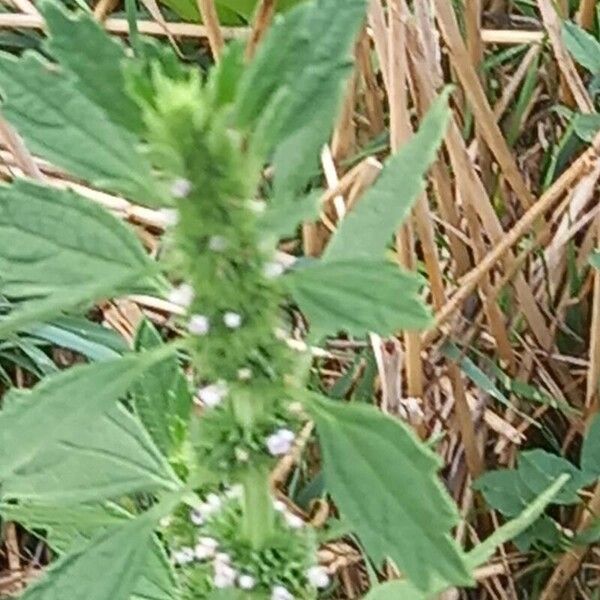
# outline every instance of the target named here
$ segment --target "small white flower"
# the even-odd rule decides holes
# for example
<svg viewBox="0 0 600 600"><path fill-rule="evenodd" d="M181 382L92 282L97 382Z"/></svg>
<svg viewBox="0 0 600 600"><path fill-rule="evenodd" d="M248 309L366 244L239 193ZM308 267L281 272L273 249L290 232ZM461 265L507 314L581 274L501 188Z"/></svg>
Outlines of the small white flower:
<svg viewBox="0 0 600 600"><path fill-rule="evenodd" d="M309 568L307 572L307 578L310 584L314 587L320 589L325 588L330 584L330 579L326 569L321 566L314 566Z"/></svg>
<svg viewBox="0 0 600 600"><path fill-rule="evenodd" d="M256 583L255 578L247 574L243 574L238 577L238 584L241 589L247 590L251 590L255 587Z"/></svg>
<svg viewBox="0 0 600 600"><path fill-rule="evenodd" d="M229 244L228 240L224 237L219 235L214 235L209 240L208 247L211 251L218 252L222 252L226 250Z"/></svg>
<svg viewBox="0 0 600 600"><path fill-rule="evenodd" d="M251 379L253 374L251 369L246 367L242 368L240 368L237 372L238 379L242 381L247 381Z"/></svg>
<svg viewBox="0 0 600 600"><path fill-rule="evenodd" d="M236 459L239 462L244 463L248 462L250 456L249 452L245 448L237 447L236 447L234 451Z"/></svg>
<svg viewBox="0 0 600 600"><path fill-rule="evenodd" d="M183 547L173 552L173 560L175 564L180 565L185 565L193 562L195 555L194 550L190 547Z"/></svg>
<svg viewBox="0 0 600 600"><path fill-rule="evenodd" d="M166 227L172 227L177 225L179 221L179 212L175 209L164 208L159 210L159 214L161 215L162 224Z"/></svg>
<svg viewBox="0 0 600 600"><path fill-rule="evenodd" d="M272 588L271 600L294 600L294 596L283 586L277 585Z"/></svg>
<svg viewBox="0 0 600 600"><path fill-rule="evenodd" d="M170 190L172 196L177 199L181 199L187 197L190 193L192 189L192 183L188 179L182 178L178 178L172 182Z"/></svg>
<svg viewBox="0 0 600 600"><path fill-rule="evenodd" d="M286 512L287 508L286 504L282 501L278 499L274 499L273 502L273 507L276 512L278 512L282 513Z"/></svg>
<svg viewBox="0 0 600 600"><path fill-rule="evenodd" d="M187 284L182 284L177 287L173 288L170 292L168 296L168 300L172 303L182 307L189 307L192 302L194 298L194 291L191 285Z"/></svg>
<svg viewBox="0 0 600 600"><path fill-rule="evenodd" d="M304 522L302 518L290 512L286 512L284 515L286 522L290 528L295 529L299 529L304 526Z"/></svg>
<svg viewBox="0 0 600 600"><path fill-rule="evenodd" d="M231 329L236 329L240 327L242 323L242 318L240 314L231 311L227 311L223 316L223 321L226 326Z"/></svg>
<svg viewBox="0 0 600 600"><path fill-rule="evenodd" d="M215 554L214 561L215 559L215 566L218 563L222 565L230 565L231 561L231 559L230 555L224 552L220 552ZM214 567L217 568L217 566Z"/></svg>
<svg viewBox="0 0 600 600"><path fill-rule="evenodd" d="M190 511L190 519L192 523L196 526L200 526L204 524L205 520L204 514L203 511L198 508L195 508Z"/></svg>
<svg viewBox="0 0 600 600"><path fill-rule="evenodd" d="M162 517L159 522L160 526L164 528L168 528L171 524L172 522L172 518L169 514L169 516Z"/></svg>
<svg viewBox="0 0 600 600"><path fill-rule="evenodd" d="M208 318L204 315L198 314L193 314L188 323L188 331L192 334L200 336L206 335L210 329L210 322Z"/></svg>
<svg viewBox="0 0 600 600"><path fill-rule="evenodd" d="M265 201L259 200L249 200L247 204L249 209L253 212L257 214L261 214L265 212L267 206Z"/></svg>
<svg viewBox="0 0 600 600"><path fill-rule="evenodd" d="M206 497L206 503L210 508L214 512L220 509L222 505L222 500L217 494L213 493L209 493Z"/></svg>
<svg viewBox="0 0 600 600"><path fill-rule="evenodd" d="M225 493L226 497L232 499L238 499L242 497L243 493L243 487L239 484L237 484L228 489Z"/></svg>
<svg viewBox="0 0 600 600"><path fill-rule="evenodd" d="M210 408L214 408L220 404L226 396L228 392L228 388L226 382L220 380L214 384L209 385L202 388L198 391L198 397L204 405Z"/></svg>
<svg viewBox="0 0 600 600"><path fill-rule="evenodd" d="M223 563L217 563L217 561L214 565L214 583L215 587L220 588L230 587L234 585L236 580L237 574L236 570L231 567L227 564Z"/></svg>
<svg viewBox="0 0 600 600"><path fill-rule="evenodd" d="M194 550L195 556L197 560L203 561L213 557L215 550L211 547L200 543L196 545Z"/></svg>
<svg viewBox="0 0 600 600"><path fill-rule="evenodd" d="M265 277L269 279L273 279L281 276L284 272L284 266L277 262L269 262L264 265L263 269L263 273Z"/></svg>
<svg viewBox="0 0 600 600"><path fill-rule="evenodd" d="M294 433L286 429L280 429L266 438L266 443L269 453L274 456L286 455L291 449L295 437Z"/></svg>
<svg viewBox="0 0 600 600"><path fill-rule="evenodd" d="M214 554L214 552L218 546L218 542L215 538L203 536L198 538L198 544L208 548L212 548Z"/></svg>

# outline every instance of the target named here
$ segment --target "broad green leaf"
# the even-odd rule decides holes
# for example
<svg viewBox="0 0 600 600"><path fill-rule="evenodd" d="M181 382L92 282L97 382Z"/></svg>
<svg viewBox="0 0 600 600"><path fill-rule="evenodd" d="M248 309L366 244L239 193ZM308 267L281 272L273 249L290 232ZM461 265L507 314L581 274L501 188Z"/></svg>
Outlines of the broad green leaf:
<svg viewBox="0 0 600 600"><path fill-rule="evenodd" d="M40 536L40 531L45 531L44 537L50 548L60 555L72 552L89 544L92 540L104 534L113 527L134 517L116 504L80 504L67 506L19 504L0 504L0 514L7 520L15 521ZM175 581L171 566L159 541L155 537L152 542L152 547L146 558L146 563L137 582L131 600L171 600L177 597L175 590Z"/></svg>
<svg viewBox="0 0 600 600"><path fill-rule="evenodd" d="M600 415L596 415L587 431L583 442L581 458L581 469L585 472L600 478Z"/></svg>
<svg viewBox="0 0 600 600"><path fill-rule="evenodd" d="M41 299L19 302L17 307L7 314L0 317L0 339L29 325L48 319L64 311L85 307L94 300L114 294L115 290L124 288L131 283L130 277L111 278L104 281L95 282L78 286L74 291L68 288L60 289Z"/></svg>
<svg viewBox="0 0 600 600"><path fill-rule="evenodd" d="M177 451L183 441L181 433L189 419L192 402L192 398L187 381L178 364L177 357L173 355L168 357L147 373L134 388L133 394L136 411L155 443L168 458ZM163 341L151 322L144 320L137 333L135 344L136 349L146 350L162 346Z"/></svg>
<svg viewBox="0 0 600 600"><path fill-rule="evenodd" d="M3 242L0 248L0 289L5 296L46 296L58 291L68 290L76 296L78 287L93 285L103 281L131 279L134 284L114 292L140 290L154 266L135 235L102 207L70 191L55 189L20 179L11 184L0 186L0 237Z"/></svg>
<svg viewBox="0 0 600 600"><path fill-rule="evenodd" d="M71 599L100 600L129 600L141 575L152 546L153 530L156 522L146 514L137 518L111 528L107 532L92 540L90 544L61 558L49 568L41 579L29 587L22 596L22 600L62 600Z"/></svg>
<svg viewBox="0 0 600 600"><path fill-rule="evenodd" d="M506 516L511 517L518 515L527 503L527 499L522 496L519 485L519 472L515 469L501 469L487 472L476 480L472 486L474 490L481 491L489 505Z"/></svg>
<svg viewBox="0 0 600 600"><path fill-rule="evenodd" d="M548 505L555 500L557 496L570 478L570 474L565 474L561 475L545 490L524 509L519 516L503 525L485 540L468 553L468 560L471 568L474 569L485 563L494 553L497 547L514 538L533 524L539 519Z"/></svg>
<svg viewBox="0 0 600 600"><path fill-rule="evenodd" d="M318 163L318 154L321 147L328 139L341 103L345 82L350 73L352 46L366 13L366 0L317 0L300 5L275 22L260 47L255 59L248 68L241 82L237 106L238 125L254 130L252 143L262 152L274 151L272 162L275 170L274 189L276 199L293 197L299 192Z"/></svg>
<svg viewBox="0 0 600 600"><path fill-rule="evenodd" d="M600 73L600 42L586 31L572 22L566 21L563 25L562 33L564 42L574 59L582 66L594 74Z"/></svg>
<svg viewBox="0 0 600 600"><path fill-rule="evenodd" d="M316 219L318 215L321 192L318 190L296 199L284 199L270 203L261 219L260 224L261 230L267 234L278 239L293 235L301 222Z"/></svg>
<svg viewBox="0 0 600 600"><path fill-rule="evenodd" d="M588 142L592 142L594 138L600 129L600 114L592 113L594 114L576 114L573 119L573 128L578 137L584 141Z"/></svg>
<svg viewBox="0 0 600 600"><path fill-rule="evenodd" d="M35 53L27 52L21 59L6 53L0 53L0 89L4 98L2 112L21 134L32 151L98 187L122 194L143 204L164 204L164 195L160 186L153 177L150 164L138 150L139 141L128 131L112 123L106 113L82 93L78 92L78 82Z"/></svg>
<svg viewBox="0 0 600 600"><path fill-rule="evenodd" d="M76 423L71 431L65 433L53 444L48 444L43 451L2 481L1 497L47 504L66 505L106 499L116 499L124 495L161 489L172 490L178 487L177 478L136 417L116 404L94 419L93 424L83 421Z"/></svg>
<svg viewBox="0 0 600 600"><path fill-rule="evenodd" d="M377 181L364 195L353 210L348 213L326 249L324 258L329 261L356 258L365 258L378 259L383 256L393 234L408 216L414 203L424 188L424 177L436 157L437 152L444 136L450 112L448 105L448 91L444 91L435 102L422 122L418 132L395 154L388 159Z"/></svg>
<svg viewBox="0 0 600 600"><path fill-rule="evenodd" d="M66 453L70 446L69 441L77 431L83 435L96 424L97 420L114 408L119 398L123 396L136 380L171 352L173 348L167 348L146 355L130 356L106 362L74 367L45 379L19 401L9 403L0 414L0 482L8 480L24 470L47 454L54 455L56 447L64 444ZM26 444L19 443L25 431L30 441Z"/></svg>
<svg viewBox="0 0 600 600"><path fill-rule="evenodd" d="M335 261L315 261L304 268L291 271L285 278L295 300L309 320L311 334L314 338L344 330L353 335L362 335L370 331L385 335L401 330L424 330L430 323L430 314L418 295L421 283L417 277L401 270L398 266L383 260L358 259Z"/></svg>
<svg viewBox="0 0 600 600"><path fill-rule="evenodd" d="M533 496L539 495L563 474L568 474L570 477L568 481L553 498L553 504L574 504L579 502L578 490L588 483L588 478L567 460L559 456L551 454L541 449L535 449L520 453L518 465L520 480L525 487L530 490Z"/></svg>
<svg viewBox="0 0 600 600"><path fill-rule="evenodd" d="M140 132L143 127L139 108L127 94L121 64L126 58L124 47L107 33L91 13L82 11L75 17L57 2L46 0L39 5L46 22L50 36L46 43L47 50L60 64L62 68L72 73L77 79L77 89L96 105L103 109L113 122L128 130Z"/></svg>
<svg viewBox="0 0 600 600"><path fill-rule="evenodd" d="M368 553L377 565L387 557L391 558L411 582L420 589L426 590L437 580L461 585L472 585L472 578L466 566L464 555L450 533L459 520L457 509L436 474L441 461L429 448L419 441L408 426L381 413L373 407L315 399L309 406L315 419L323 456L326 488L332 495L343 517L351 523Z"/></svg>
<svg viewBox="0 0 600 600"><path fill-rule="evenodd" d="M411 582L404 580L393 580L377 585L370 590L363 600L432 600L432 594L424 592L415 587Z"/></svg>

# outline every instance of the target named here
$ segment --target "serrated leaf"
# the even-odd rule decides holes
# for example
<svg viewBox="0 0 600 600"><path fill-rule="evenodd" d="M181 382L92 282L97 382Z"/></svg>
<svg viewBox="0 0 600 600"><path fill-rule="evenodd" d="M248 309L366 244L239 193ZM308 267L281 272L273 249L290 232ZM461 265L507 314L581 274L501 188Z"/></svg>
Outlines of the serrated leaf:
<svg viewBox="0 0 600 600"><path fill-rule="evenodd" d="M383 256L393 234L408 216L414 203L424 188L424 176L434 161L445 132L450 112L448 105L448 91L445 91L435 102L421 123L419 130L399 151L387 160L379 177L341 223L324 253L324 259L328 261L361 258L377 259Z"/></svg>
<svg viewBox="0 0 600 600"><path fill-rule="evenodd" d="M0 248L0 289L5 296L45 296L61 290L69 290L76 295L78 287L92 285L99 281L137 279L134 284L114 292L143 290L144 280L154 267L136 236L118 220L100 206L70 191L56 189L20 179L11 184L0 186L0 236L3 242Z"/></svg>
<svg viewBox="0 0 600 600"><path fill-rule="evenodd" d="M6 53L0 53L0 87L4 100L2 112L21 134L32 151L98 187L122 194L143 204L164 204L162 190L153 177L150 164L138 150L139 142L132 133L112 123L104 111L77 90L77 82L35 53L28 52L20 59Z"/></svg>
<svg viewBox="0 0 600 600"><path fill-rule="evenodd" d="M192 398L187 381L179 366L176 356L171 356L155 366L135 387L133 396L136 411L154 441L164 454L168 457L177 450L183 441L179 432L189 419L192 403ZM141 325L136 335L135 346L136 350L146 350L162 346L162 339L150 321L144 320Z"/></svg>
<svg viewBox="0 0 600 600"><path fill-rule="evenodd" d="M318 215L321 192L318 190L300 198L277 201L270 203L260 221L261 230L266 234L278 239L288 236L292 236L301 222L315 219Z"/></svg>
<svg viewBox="0 0 600 600"><path fill-rule="evenodd" d="M600 73L600 42L587 32L572 22L566 21L563 25L562 34L563 40L567 48L575 60L582 66L594 74Z"/></svg>
<svg viewBox="0 0 600 600"><path fill-rule="evenodd" d="M320 148L328 139L341 102L345 81L350 74L352 46L364 19L367 5L366 0L316 0L297 7L278 20L270 30L241 82L237 105L238 125L250 128L254 125L253 143L262 153L275 149L272 163L275 169L274 186L275 197L281 199L295 196L301 189L316 166Z"/></svg>
<svg viewBox="0 0 600 600"><path fill-rule="evenodd" d="M370 331L385 335L401 330L424 330L430 323L430 314L418 295L421 283L415 275L403 271L397 266L383 260L358 259L345 261L315 261L304 268L291 271L285 278L295 300L308 318L312 336L316 338L341 331L360 336Z"/></svg>
<svg viewBox="0 0 600 600"><path fill-rule="evenodd" d="M21 395L21 401L8 403L0 415L0 482L8 481L48 455L55 456L56 448L62 444L66 453L70 451L69 441L78 433L83 436L104 414L111 413L118 401L141 375L173 350L170 348L140 356L130 356L107 362L74 367L45 379L27 395ZM173 488L175 484L169 477L164 479L165 487ZM25 431L30 441L26 444L18 443ZM158 471L148 475L162 477L163 473Z"/></svg>
<svg viewBox="0 0 600 600"><path fill-rule="evenodd" d="M49 568L41 579L28 588L22 596L22 600L60 600L82 598L89 600L129 600L139 579L152 545L154 522L147 514L112 528L94 540L87 546L78 549L60 559Z"/></svg>
<svg viewBox="0 0 600 600"><path fill-rule="evenodd" d="M115 39L110 36L90 12L81 12L75 16L55 1L46 0L38 6L45 19L50 36L45 45L49 53L60 63L61 67L73 74L77 80L77 89L95 104L104 110L112 122L134 132L140 132L143 127L139 108L127 94L121 63L126 60L125 48Z"/></svg>
<svg viewBox="0 0 600 600"><path fill-rule="evenodd" d="M388 556L418 589L427 590L432 583L439 580L464 585L472 585L472 579L465 563L464 555L451 535L451 530L459 521L457 509L435 473L440 467L440 459L414 435L408 426L381 413L372 407L316 399L309 405L315 420L323 454L326 488L332 495L343 517L351 523L371 558L379 565Z"/></svg>
<svg viewBox="0 0 600 600"><path fill-rule="evenodd" d="M581 469L585 472L600 478L600 415L596 415L593 419L587 431L583 442L581 458Z"/></svg>
<svg viewBox="0 0 600 600"><path fill-rule="evenodd" d="M44 538L50 548L60 555L85 547L94 539L106 533L113 527L134 517L116 504L81 504L66 506L19 504L10 504L0 504L0 513L5 519L17 522L40 537L40 531L45 531ZM151 550L148 554L139 579L136 584L132 596L132 600L173 600L176 596L174 574L160 542L154 537Z"/></svg>
<svg viewBox="0 0 600 600"><path fill-rule="evenodd" d="M138 420L121 406L113 406L95 419L92 426L80 423L57 441L2 481L1 497L48 504L71 504L116 498L129 494L163 489L172 490L178 487L177 479L164 457L152 442Z"/></svg>

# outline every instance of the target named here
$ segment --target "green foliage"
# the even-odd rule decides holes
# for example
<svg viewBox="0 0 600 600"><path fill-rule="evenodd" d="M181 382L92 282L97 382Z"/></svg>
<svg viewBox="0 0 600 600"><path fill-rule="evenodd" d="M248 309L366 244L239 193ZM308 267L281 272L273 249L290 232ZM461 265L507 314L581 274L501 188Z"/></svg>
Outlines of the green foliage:
<svg viewBox="0 0 600 600"><path fill-rule="evenodd" d="M128 600L134 591L150 552L155 522L148 514L115 526L91 541L89 545L80 548L60 559L52 565L42 579L30 586L22 596L23 600L63 600L67 598L86 598L86 600Z"/></svg>
<svg viewBox="0 0 600 600"><path fill-rule="evenodd" d="M425 329L430 323L430 314L421 301L419 295L421 283L415 275L403 272L394 264L381 260L358 259L334 261L316 261L291 272L286 279L293 296L308 319L311 327L311 334L315 339L344 330L352 335L361 336L370 331L374 331L386 336L402 329L411 330Z"/></svg>
<svg viewBox="0 0 600 600"><path fill-rule="evenodd" d="M574 23L567 21L563 24L562 34L564 43L575 60L582 66L593 74L600 74L600 42L589 33Z"/></svg>
<svg viewBox="0 0 600 600"><path fill-rule="evenodd" d="M13 394L0 415L0 483L3 497L33 499L40 502L86 502L93 499L117 497L131 490L176 489L179 484L175 476L136 420L116 404L135 381L166 354L129 357L88 366L75 367L46 379L29 393ZM29 432L32 436L29 444L18 443L23 431Z"/></svg>
<svg viewBox="0 0 600 600"><path fill-rule="evenodd" d="M174 458L180 450L184 440L192 406L192 398L187 381L179 366L177 356L168 356L145 375L134 388L133 394L136 412L157 446L166 457ZM144 320L137 333L134 346L136 350L141 351L163 346L162 339L150 321Z"/></svg>
<svg viewBox="0 0 600 600"><path fill-rule="evenodd" d="M43 157L66 169L76 176L85 178L98 187L123 194L143 204L162 202L164 195L153 179L149 162L138 150L139 142L135 136L112 122L106 112L80 91L79 82L34 53L26 53L20 60L9 54L0 53L0 89L4 98L2 109L4 114L20 132L31 149ZM91 53L94 62L94 48L86 45L80 50Z"/></svg>
<svg viewBox="0 0 600 600"><path fill-rule="evenodd" d="M452 537L451 530L459 521L457 510L436 475L440 465L439 458L417 439L409 427L382 414L372 407L351 404L347 405L323 400L314 400L310 405L316 424L323 455L326 487L333 496L342 514L354 527L371 558L378 564L389 556L411 582L420 589L427 590L433 581L439 580L460 585L470 585L472 580L463 554Z"/></svg>
<svg viewBox="0 0 600 600"><path fill-rule="evenodd" d="M392 235L407 217L415 201L424 188L423 177L435 159L437 151L444 135L449 115L447 100L449 91L442 93L423 120L419 131L394 155L388 159L378 180L365 194L355 208L349 213L326 249L324 260L346 260L359 258L380 259L391 239Z"/></svg>
<svg viewBox="0 0 600 600"><path fill-rule="evenodd" d="M25 180L17 180L13 184L0 186L0 234L4 242L0 251L0 290L9 297L41 297L65 290L75 291L79 288L110 279L129 281L129 285L114 292L143 290L145 275L153 271L153 266L136 236L118 220L97 204L70 191L55 189Z"/></svg>
<svg viewBox="0 0 600 600"><path fill-rule="evenodd" d="M481 491L489 505L508 517L515 517L529 505L553 482L558 480L563 475L569 475L569 480L552 499L552 504L569 505L579 502L578 490L594 482L598 477L598 473L593 470L597 466L598 454L597 444L593 430L598 429L595 422L591 434L584 442L584 450L582 454L582 470L579 469L566 459L549 453L541 449L520 452L517 468L489 471L472 484L474 488ZM559 537L554 522L548 516L542 516L516 541L524 550L532 544L539 543L550 545L557 543Z"/></svg>
<svg viewBox="0 0 600 600"><path fill-rule="evenodd" d="M330 135L340 104L345 82L350 72L352 45L365 16L366 0L346 0L341 12L337 0L317 0L301 5L288 13L272 27L242 79L236 105L237 123L242 129L253 130L251 143L261 155L273 151L272 163L275 170L274 192L277 201L290 201L299 193L317 164L318 152Z"/></svg>
<svg viewBox="0 0 600 600"><path fill-rule="evenodd" d="M76 79L76 89L104 111L114 124L137 133L141 131L142 123L139 109L126 92L125 80L121 66L126 59L125 50L121 44L106 34L100 24L88 13L81 13L75 18L57 3L46 1L41 3L40 7L49 31L49 37L45 45L50 55L60 63L61 67Z"/></svg>

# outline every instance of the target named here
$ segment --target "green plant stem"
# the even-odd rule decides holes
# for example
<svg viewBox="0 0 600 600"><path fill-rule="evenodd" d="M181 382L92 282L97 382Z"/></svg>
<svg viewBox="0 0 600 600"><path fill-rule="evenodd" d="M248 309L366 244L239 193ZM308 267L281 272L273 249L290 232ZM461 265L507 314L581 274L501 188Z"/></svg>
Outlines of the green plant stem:
<svg viewBox="0 0 600 600"><path fill-rule="evenodd" d="M241 478L244 492L244 536L255 550L260 550L266 547L273 530L275 513L269 489L269 475L268 470L262 467L250 466Z"/></svg>

